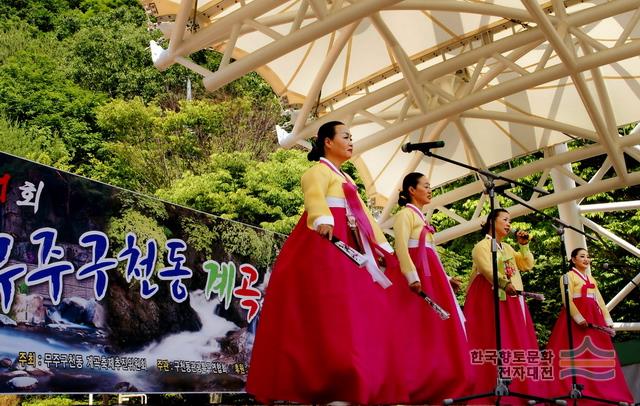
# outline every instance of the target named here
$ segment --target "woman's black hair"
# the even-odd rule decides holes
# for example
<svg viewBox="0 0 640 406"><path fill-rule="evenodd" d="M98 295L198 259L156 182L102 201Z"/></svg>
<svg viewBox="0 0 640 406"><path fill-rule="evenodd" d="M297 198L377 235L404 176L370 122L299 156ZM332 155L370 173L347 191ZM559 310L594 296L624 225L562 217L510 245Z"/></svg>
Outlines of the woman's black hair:
<svg viewBox="0 0 640 406"><path fill-rule="evenodd" d="M408 174L404 177L402 185L402 189L399 193L398 201L398 205L405 206L411 201L411 197L409 191L410 187L416 188L420 179L425 176L421 173L417 172L413 172Z"/></svg>
<svg viewBox="0 0 640 406"><path fill-rule="evenodd" d="M573 258L575 258L581 250L587 251L586 248L579 247L572 250L569 261L569 269L571 269L575 267L575 263L573 262Z"/></svg>
<svg viewBox="0 0 640 406"><path fill-rule="evenodd" d="M493 223L500 213L508 213L507 209L501 208L497 208L492 211L487 217L487 218L486 222L482 225L482 232L485 234L491 234L491 224Z"/></svg>
<svg viewBox="0 0 640 406"><path fill-rule="evenodd" d="M311 150L310 150L306 158L310 161L319 161L321 157L325 156L324 148L326 139L333 139L335 135L335 127L339 125L344 125L344 123L337 121L331 121L322 125L318 130L317 138L316 139Z"/></svg>

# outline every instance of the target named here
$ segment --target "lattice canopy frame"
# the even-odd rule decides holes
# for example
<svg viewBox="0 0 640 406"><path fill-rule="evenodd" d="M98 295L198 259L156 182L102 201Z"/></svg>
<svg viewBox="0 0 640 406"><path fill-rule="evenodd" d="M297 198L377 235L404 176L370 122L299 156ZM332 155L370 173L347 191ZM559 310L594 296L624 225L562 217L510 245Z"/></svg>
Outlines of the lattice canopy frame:
<svg viewBox="0 0 640 406"><path fill-rule="evenodd" d="M353 160L364 179L369 195L382 210L379 221L388 226L403 174L416 170L427 174L434 188L469 175L470 171L417 153L405 154L400 149L403 143L445 140L445 147L433 152L486 170L518 157L542 151L543 158L503 173L512 179L535 175L539 186L553 184L554 193L546 196L532 195L527 204L538 209L558 205L562 219L575 227L585 226L619 244L633 255L640 256L639 249L582 216L583 211L638 210L639 202L622 202L599 207L579 206L583 198L597 193L640 184L640 173L629 169L627 162L640 161L640 132L619 136L617 127L640 120L640 35L640 0L582 1L495 0L491 2L465 0L140 0L169 41L166 48L152 42L152 57L159 70L178 63L202 75L205 87L212 91L254 70L264 77L292 110L292 130L281 134L279 140L282 146L307 145L321 123L337 119L350 125L355 141ZM451 217L458 224L436 235L441 243L479 229L483 198L471 219L464 218L446 207L483 191L482 179L437 196L430 208ZM580 179L571 170L571 163L606 154L602 167L589 179ZM220 68L214 73L190 60L189 55L204 48L222 52ZM586 244L579 234L567 232L567 249ZM572 139L586 140L583 147L569 150L565 143ZM631 284L608 304L612 308L635 286ZM514 217L531 210L519 205L509 209ZM640 330L640 323L627 323L617 328Z"/></svg>

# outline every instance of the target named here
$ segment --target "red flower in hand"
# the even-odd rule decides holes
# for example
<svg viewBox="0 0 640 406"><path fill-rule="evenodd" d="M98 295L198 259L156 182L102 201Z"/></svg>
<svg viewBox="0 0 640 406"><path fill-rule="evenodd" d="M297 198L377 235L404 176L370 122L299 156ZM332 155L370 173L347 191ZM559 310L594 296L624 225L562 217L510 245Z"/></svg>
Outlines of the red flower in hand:
<svg viewBox="0 0 640 406"><path fill-rule="evenodd" d="M505 272L507 279L511 279L511 278L515 272L515 270L511 265L509 261L505 262Z"/></svg>

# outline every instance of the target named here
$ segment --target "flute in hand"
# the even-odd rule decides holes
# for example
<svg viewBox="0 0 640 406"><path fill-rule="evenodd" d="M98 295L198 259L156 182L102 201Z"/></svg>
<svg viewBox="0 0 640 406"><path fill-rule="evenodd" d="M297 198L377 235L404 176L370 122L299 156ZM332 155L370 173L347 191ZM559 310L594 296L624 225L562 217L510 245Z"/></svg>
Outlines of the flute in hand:
<svg viewBox="0 0 640 406"><path fill-rule="evenodd" d="M368 259L363 255L355 249L346 244L346 243L333 235L330 241L335 246L345 255L351 260L359 267L362 268L367 263Z"/></svg>
<svg viewBox="0 0 640 406"><path fill-rule="evenodd" d="M442 320L446 320L450 317L450 313L448 312L429 297L425 292L421 290L418 293L432 308L438 315Z"/></svg>
<svg viewBox="0 0 640 406"><path fill-rule="evenodd" d="M529 298L540 301L544 301L546 299L545 298L544 294L531 292L521 291L516 291L518 296L519 295L523 297L528 298Z"/></svg>
<svg viewBox="0 0 640 406"><path fill-rule="evenodd" d="M607 326L603 326L590 323L586 325L590 328L603 332L613 338L616 334L615 330L612 328Z"/></svg>

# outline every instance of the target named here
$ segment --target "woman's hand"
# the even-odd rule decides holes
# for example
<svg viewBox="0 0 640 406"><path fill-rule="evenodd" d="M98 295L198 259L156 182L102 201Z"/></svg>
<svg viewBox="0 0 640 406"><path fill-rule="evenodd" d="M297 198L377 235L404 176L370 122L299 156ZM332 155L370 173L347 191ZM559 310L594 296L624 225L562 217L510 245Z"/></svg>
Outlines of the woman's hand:
<svg viewBox="0 0 640 406"><path fill-rule="evenodd" d="M415 281L409 285L409 288L415 293L420 293L422 289L420 281Z"/></svg>
<svg viewBox="0 0 640 406"><path fill-rule="evenodd" d="M333 226L328 224L322 224L317 227L316 232L317 232L323 237L329 239L327 240L331 240L333 235Z"/></svg>
<svg viewBox="0 0 640 406"><path fill-rule="evenodd" d="M510 282L507 284L504 289L506 294L510 296L515 296L517 295L517 291Z"/></svg>
<svg viewBox="0 0 640 406"><path fill-rule="evenodd" d="M453 278L450 278L449 282L454 292L456 293L461 290L462 284L462 280L456 277L451 277Z"/></svg>
<svg viewBox="0 0 640 406"><path fill-rule="evenodd" d="M516 238L519 245L527 245L530 241L530 237L528 233L528 232L520 230L518 232L517 230Z"/></svg>

